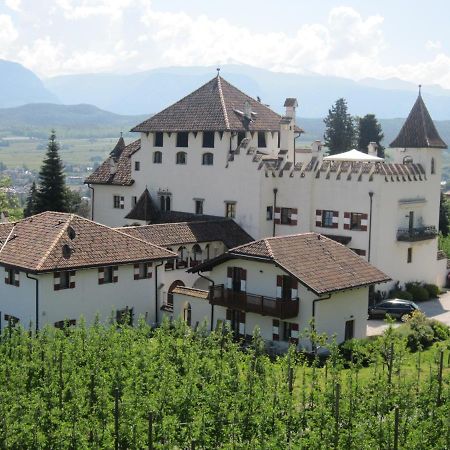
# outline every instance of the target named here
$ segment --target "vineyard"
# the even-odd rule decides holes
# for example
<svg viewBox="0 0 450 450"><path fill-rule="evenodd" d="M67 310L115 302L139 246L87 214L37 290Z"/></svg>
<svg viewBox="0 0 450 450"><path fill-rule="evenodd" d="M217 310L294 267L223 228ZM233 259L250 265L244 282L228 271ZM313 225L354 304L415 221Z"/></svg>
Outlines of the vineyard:
<svg viewBox="0 0 450 450"><path fill-rule="evenodd" d="M391 329L371 344L355 344L345 355L333 344L328 346L330 357L325 361L314 355L303 355L291 349L284 357L268 357L257 335L245 349L225 332L208 334L202 328L194 332L179 322L153 330L142 322L137 327L100 325L71 327L61 330L47 327L36 336L24 329L8 327L2 333L0 348L0 448L53 449L350 449L450 449L449 353L446 341L413 354L407 349L405 339ZM311 333L310 338L316 347L326 345L323 337Z"/></svg>

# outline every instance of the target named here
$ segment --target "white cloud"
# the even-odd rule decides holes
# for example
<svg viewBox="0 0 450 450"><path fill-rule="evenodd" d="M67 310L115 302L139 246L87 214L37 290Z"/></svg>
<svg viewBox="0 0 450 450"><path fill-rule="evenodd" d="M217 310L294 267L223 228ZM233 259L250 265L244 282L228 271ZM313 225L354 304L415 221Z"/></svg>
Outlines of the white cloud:
<svg viewBox="0 0 450 450"><path fill-rule="evenodd" d="M436 41L430 40L428 40L425 45L425 48L428 50L438 50L442 48L442 44L441 41L437 40Z"/></svg>
<svg viewBox="0 0 450 450"><path fill-rule="evenodd" d="M21 0L5 0L5 5L12 10L16 11L20 11L21 7Z"/></svg>
<svg viewBox="0 0 450 450"><path fill-rule="evenodd" d="M9 52L10 46L14 41L18 38L19 34L10 16L5 14L0 14L0 54L5 55Z"/></svg>
<svg viewBox="0 0 450 450"><path fill-rule="evenodd" d="M18 58L25 66L38 73L53 74L58 73L61 68L61 61L64 56L64 48L63 44L57 44L53 42L49 36L34 41L31 46L26 45L21 48L18 53Z"/></svg>
<svg viewBox="0 0 450 450"><path fill-rule="evenodd" d="M97 16L106 16L114 20L122 19L123 10L132 5L133 0L56 0L56 4L63 10L65 18L69 20L73 20L84 19Z"/></svg>

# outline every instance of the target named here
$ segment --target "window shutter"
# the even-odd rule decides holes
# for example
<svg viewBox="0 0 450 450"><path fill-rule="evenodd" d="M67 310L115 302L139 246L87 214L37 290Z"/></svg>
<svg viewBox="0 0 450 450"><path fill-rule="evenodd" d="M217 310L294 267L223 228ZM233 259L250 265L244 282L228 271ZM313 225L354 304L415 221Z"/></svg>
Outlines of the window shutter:
<svg viewBox="0 0 450 450"><path fill-rule="evenodd" d="M298 296L298 280L294 279L292 279L291 288L291 299L295 300Z"/></svg>
<svg viewBox="0 0 450 450"><path fill-rule="evenodd" d="M368 214L362 214L361 227L361 231L367 231L368 229Z"/></svg>
<svg viewBox="0 0 450 450"><path fill-rule="evenodd" d="M232 314L232 310L228 309L226 311L226 324L231 327Z"/></svg>
<svg viewBox="0 0 450 450"><path fill-rule="evenodd" d="M137 263L135 264L134 265L134 280L139 280L140 276L140 265L141 264Z"/></svg>
<svg viewBox="0 0 450 450"><path fill-rule="evenodd" d="M60 290L60 272L54 272L54 290L56 291Z"/></svg>
<svg viewBox="0 0 450 450"><path fill-rule="evenodd" d="M70 271L70 277L69 284L69 288L73 289L74 287L75 289L75 279L76 271Z"/></svg>
<svg viewBox="0 0 450 450"><path fill-rule="evenodd" d="M272 324L272 340L275 341L279 341L279 329L280 321L277 319L273 319Z"/></svg>
<svg viewBox="0 0 450 450"><path fill-rule="evenodd" d="M152 263L147 263L147 278L152 278Z"/></svg>
<svg viewBox="0 0 450 450"><path fill-rule="evenodd" d="M17 270L15 270L14 273L14 285L17 287L19 287L20 283L20 272Z"/></svg>
<svg viewBox="0 0 450 450"><path fill-rule="evenodd" d="M233 269L232 267L228 267L227 270L227 287L228 289L232 289L232 279Z"/></svg>
<svg viewBox="0 0 450 450"><path fill-rule="evenodd" d="M275 207L274 210L274 220L275 224L280 224L281 222L281 208L279 207Z"/></svg>
<svg viewBox="0 0 450 450"><path fill-rule="evenodd" d="M291 208L290 211L290 225L295 226L297 225L298 221L298 209L294 208Z"/></svg>
<svg viewBox="0 0 450 450"><path fill-rule="evenodd" d="M338 224L339 212L337 211L333 211L333 227L331 228L338 228Z"/></svg>
<svg viewBox="0 0 450 450"><path fill-rule="evenodd" d="M98 267L98 284L102 285L103 283L104 285L104 267L100 267L99 269Z"/></svg>
<svg viewBox="0 0 450 450"><path fill-rule="evenodd" d="M316 226L322 226L322 210L320 210L316 209Z"/></svg>
<svg viewBox="0 0 450 450"><path fill-rule="evenodd" d="M298 323L292 323L291 325L291 329L290 342L296 345L298 344L299 338L299 327Z"/></svg>
<svg viewBox="0 0 450 450"><path fill-rule="evenodd" d="M349 230L350 228L350 223L351 213L349 212L344 212L344 230Z"/></svg>
<svg viewBox="0 0 450 450"><path fill-rule="evenodd" d="M113 269L113 281L114 283L118 282L118 266L114 266Z"/></svg>
<svg viewBox="0 0 450 450"><path fill-rule="evenodd" d="M247 271L244 269L240 269L241 283L241 290L242 292L246 292L246 277Z"/></svg>
<svg viewBox="0 0 450 450"><path fill-rule="evenodd" d="M239 336L241 337L245 337L245 316L246 316L245 312L239 312Z"/></svg>
<svg viewBox="0 0 450 450"><path fill-rule="evenodd" d="M281 275L277 275L277 280L276 297L277 299L281 299L282 297L282 282L283 278Z"/></svg>
<svg viewBox="0 0 450 450"><path fill-rule="evenodd" d="M9 276L9 272L7 268L4 269L5 273L5 282L6 284L10 284Z"/></svg>

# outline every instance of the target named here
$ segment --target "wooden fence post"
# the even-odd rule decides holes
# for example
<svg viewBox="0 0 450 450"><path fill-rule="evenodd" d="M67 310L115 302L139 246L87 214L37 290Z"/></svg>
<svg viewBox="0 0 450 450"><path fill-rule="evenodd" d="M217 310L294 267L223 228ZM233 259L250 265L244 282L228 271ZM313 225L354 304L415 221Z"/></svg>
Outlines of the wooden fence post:
<svg viewBox="0 0 450 450"><path fill-rule="evenodd" d="M119 450L119 390L117 387L114 392L114 434L115 450Z"/></svg>

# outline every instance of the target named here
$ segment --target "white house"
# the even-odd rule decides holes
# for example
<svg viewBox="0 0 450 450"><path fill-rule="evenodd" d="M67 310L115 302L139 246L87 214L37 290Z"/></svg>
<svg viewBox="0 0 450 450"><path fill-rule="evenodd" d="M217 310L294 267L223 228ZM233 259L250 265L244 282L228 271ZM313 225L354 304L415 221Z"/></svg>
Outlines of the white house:
<svg viewBox="0 0 450 450"><path fill-rule="evenodd" d="M158 268L176 257L175 253L119 231L72 214L46 212L14 223L0 224L0 266L4 272L4 279L0 284L0 328L10 322L23 324L38 329L47 323L61 327L66 319L73 325L82 315L89 324L98 315L101 321L107 320L113 312L118 321L123 320L125 313L135 318L142 316L150 323L155 323L157 311L156 287L158 283Z"/></svg>
<svg viewBox="0 0 450 450"><path fill-rule="evenodd" d="M231 217L248 233L256 239L312 231L326 235L346 245L361 257L389 275L394 282L422 281L443 285L446 277L446 260L439 257L437 238L442 152L447 146L439 136L420 94L397 138L392 142L388 160L377 160L375 145L370 146L368 155L359 152L325 158L319 141L314 142L309 149L295 149L295 140L302 131L295 123L297 101L291 97L285 100L285 116L279 115L217 76L197 90L132 129L140 138L127 146L121 138L109 157L86 181L92 191L92 213L94 219L110 226L164 222L173 215L188 214L202 219L208 216ZM137 215L134 210L147 189L152 206ZM376 289L389 289L387 284Z"/></svg>
<svg viewBox="0 0 450 450"><path fill-rule="evenodd" d="M335 335L338 343L347 339L365 337L368 303L368 290L371 285L389 281L389 277L365 261L343 245L316 233L304 233L295 235L267 238L237 247L214 259L189 270L198 273L209 271L210 285L208 291L183 287L174 289L174 317L183 317L192 327L206 322L211 330L226 321L236 334L243 338L253 333L255 327L259 327L262 337L279 350L285 348L290 340L299 343L299 337L303 331L310 328L310 323L313 318L316 331L331 336ZM310 342L304 337L299 344L307 348Z"/></svg>

